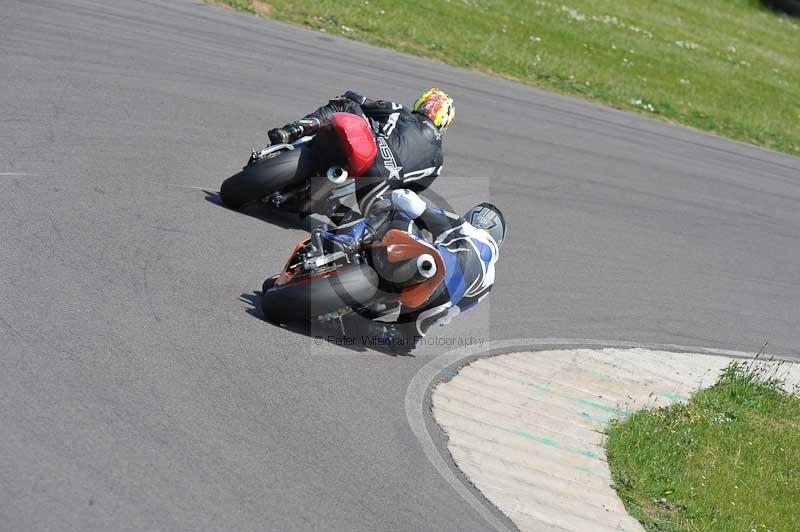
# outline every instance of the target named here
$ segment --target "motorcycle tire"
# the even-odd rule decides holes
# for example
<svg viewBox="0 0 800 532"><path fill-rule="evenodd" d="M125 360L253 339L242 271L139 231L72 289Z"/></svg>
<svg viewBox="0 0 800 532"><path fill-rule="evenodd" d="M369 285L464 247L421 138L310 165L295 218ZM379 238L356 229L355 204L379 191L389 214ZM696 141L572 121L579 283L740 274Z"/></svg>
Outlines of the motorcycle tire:
<svg viewBox="0 0 800 532"><path fill-rule="evenodd" d="M221 185L220 196L224 205L233 209L238 209L250 203L259 201L273 193L281 190L293 183L300 183L315 173L317 169L315 158L310 147L306 145L301 145L292 150L282 150L245 167L238 173L225 180Z"/></svg>
<svg viewBox="0 0 800 532"><path fill-rule="evenodd" d="M307 321L322 315L330 313L347 306L365 305L371 301L378 291L379 279L377 274L369 265L353 264L339 269L334 275L319 277L279 286L268 280L264 284L264 290L261 300L262 311L266 319L274 323L286 324Z"/></svg>

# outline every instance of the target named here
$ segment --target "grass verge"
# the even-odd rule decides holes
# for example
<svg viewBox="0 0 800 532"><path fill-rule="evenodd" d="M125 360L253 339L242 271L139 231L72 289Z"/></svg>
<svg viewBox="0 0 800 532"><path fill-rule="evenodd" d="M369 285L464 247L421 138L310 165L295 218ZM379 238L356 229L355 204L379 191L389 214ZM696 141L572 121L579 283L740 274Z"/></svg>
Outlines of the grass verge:
<svg viewBox="0 0 800 532"><path fill-rule="evenodd" d="M667 119L736 139L800 155L800 21L773 12L756 0L457 0L269 0L209 0L246 11L457 65L497 74L534 85L578 95L613 106Z"/></svg>
<svg viewBox="0 0 800 532"><path fill-rule="evenodd" d="M616 489L629 512L650 531L800 531L800 397L787 393L774 375L766 375L743 364L732 363L713 387L697 392L688 403L652 410L641 410L624 421L612 424L608 430L608 459Z"/></svg>

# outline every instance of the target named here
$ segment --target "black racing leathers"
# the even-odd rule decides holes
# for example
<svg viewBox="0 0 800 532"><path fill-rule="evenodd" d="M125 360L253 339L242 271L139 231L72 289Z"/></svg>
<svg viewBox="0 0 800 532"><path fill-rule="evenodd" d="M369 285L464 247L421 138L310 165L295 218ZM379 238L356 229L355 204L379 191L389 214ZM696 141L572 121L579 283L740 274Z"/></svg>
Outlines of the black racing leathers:
<svg viewBox="0 0 800 532"><path fill-rule="evenodd" d="M336 112L346 112L366 117L375 135L378 151L375 162L365 176L357 180L356 198L362 215L367 215L376 201L395 188L406 188L419 192L429 187L441 171L443 159L441 134L431 121L422 115L411 112L398 103L379 100L372 100L348 90L346 94L335 99L304 118L316 118L323 121Z"/></svg>

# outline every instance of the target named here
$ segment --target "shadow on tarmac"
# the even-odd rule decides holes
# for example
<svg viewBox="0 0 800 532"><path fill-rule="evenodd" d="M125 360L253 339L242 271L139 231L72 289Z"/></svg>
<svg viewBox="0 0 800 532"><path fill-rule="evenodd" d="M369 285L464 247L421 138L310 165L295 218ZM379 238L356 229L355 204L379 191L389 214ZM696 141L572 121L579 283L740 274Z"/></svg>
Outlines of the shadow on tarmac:
<svg viewBox="0 0 800 532"><path fill-rule="evenodd" d="M326 223L326 221L316 216L303 216L282 210L261 202L252 203L237 210L231 209L223 204L218 192L207 190L202 190L205 194L205 200L215 205L230 211L252 217L275 226L288 229L298 229L310 232L315 228Z"/></svg>
<svg viewBox="0 0 800 532"><path fill-rule="evenodd" d="M368 330L368 320L351 320L347 322L346 332L309 323L276 324L266 319L261 308L261 291L255 291L241 294L238 300L250 306L244 310L247 314L271 325L301 336L309 337L317 347L327 344L348 349L357 353L373 352L394 357L401 356L414 356L412 352L413 348L406 344L381 345L381 340Z"/></svg>

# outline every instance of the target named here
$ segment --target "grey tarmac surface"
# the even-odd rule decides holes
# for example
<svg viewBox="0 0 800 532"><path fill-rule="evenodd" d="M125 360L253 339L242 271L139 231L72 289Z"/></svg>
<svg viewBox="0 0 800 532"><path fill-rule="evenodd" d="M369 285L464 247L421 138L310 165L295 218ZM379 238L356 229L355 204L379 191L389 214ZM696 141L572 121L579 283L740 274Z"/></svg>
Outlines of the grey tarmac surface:
<svg viewBox="0 0 800 532"><path fill-rule="evenodd" d="M345 89L411 102L420 88L439 83L457 98L458 120L447 136L445 174L434 187L458 211L486 198L504 209L512 225L490 300L446 328L444 340L568 337L669 343L751 351L769 339L771 352L800 357L800 160L561 96L192 1L0 0L0 182L4 195L0 233L0 530L21 530L486 530L485 520L450 487L424 457L403 411L406 388L418 369L446 348L424 345L412 359L324 344L266 323L248 312L264 278L278 270L303 231L218 207L198 187L215 188L246 161L251 146L264 144L267 128L294 119Z"/></svg>

